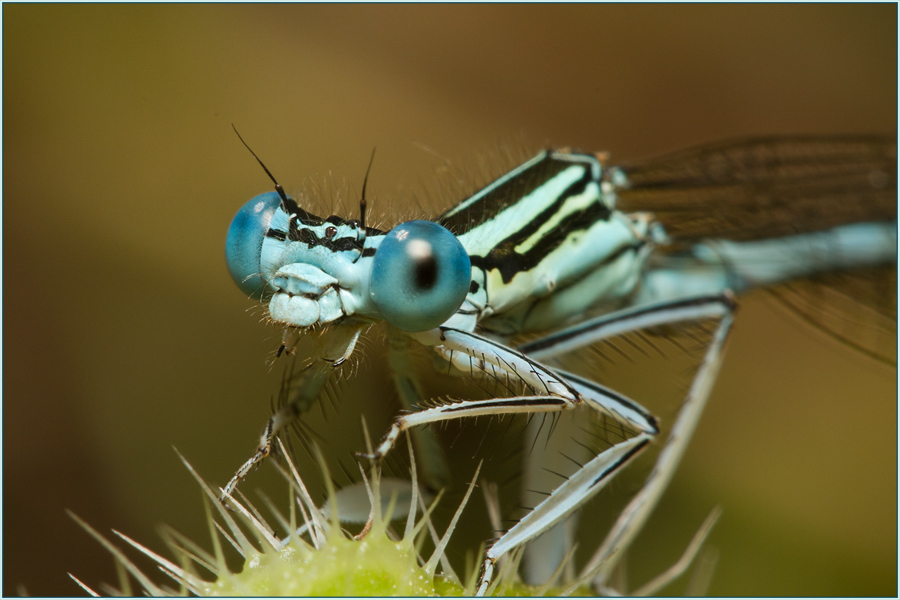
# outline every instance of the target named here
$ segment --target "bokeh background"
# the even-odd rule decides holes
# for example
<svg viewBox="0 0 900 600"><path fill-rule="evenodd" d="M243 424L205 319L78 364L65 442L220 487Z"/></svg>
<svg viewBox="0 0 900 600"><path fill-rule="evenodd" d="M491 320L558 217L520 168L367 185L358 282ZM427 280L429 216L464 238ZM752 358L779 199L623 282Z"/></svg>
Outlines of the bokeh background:
<svg viewBox="0 0 900 600"><path fill-rule="evenodd" d="M323 176L357 194L370 152L378 149L369 191L375 211L411 205L414 189L427 189L444 157L462 165L475 153L509 145L534 149L551 145L610 151L620 159L637 159L708 141L755 134L896 132L897 10L895 5L490 6L4 5L3 10L3 337L3 594L58 595L79 594L66 571L93 585L116 578L110 557L63 513L68 507L102 531L115 528L161 551L155 528L165 522L208 545L200 493L172 450L174 445L212 482L222 485L252 449L282 372L266 363L279 340L231 283L224 266L222 240L234 211L271 185L230 129L233 122L289 191ZM632 551L629 567L640 582L672 563L711 506L722 505L724 514L709 540L720 556L709 592L718 595L896 595L897 495L896 373L831 341L760 295L745 299L723 372L695 439L661 507ZM352 407L329 419L332 440L359 423ZM271 469L263 469L248 485L271 483ZM360 378L385 376L362 364Z"/></svg>

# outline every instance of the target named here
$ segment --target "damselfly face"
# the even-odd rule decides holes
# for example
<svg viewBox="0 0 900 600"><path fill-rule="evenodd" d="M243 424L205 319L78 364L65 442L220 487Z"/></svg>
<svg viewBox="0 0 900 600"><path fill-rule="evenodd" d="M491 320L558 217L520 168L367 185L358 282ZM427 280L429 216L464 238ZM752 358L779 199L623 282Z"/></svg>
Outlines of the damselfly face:
<svg viewBox="0 0 900 600"><path fill-rule="evenodd" d="M242 207L231 224L226 241L226 257L230 274L241 290L253 298L268 302L271 319L289 327L309 328L332 323L352 317L364 320L385 320L401 330L416 332L436 327L453 315L464 301L471 283L471 265L469 257L456 237L443 227L430 221L410 221L399 225L387 233L333 216L323 219L305 211L291 198L272 192L255 197Z"/></svg>

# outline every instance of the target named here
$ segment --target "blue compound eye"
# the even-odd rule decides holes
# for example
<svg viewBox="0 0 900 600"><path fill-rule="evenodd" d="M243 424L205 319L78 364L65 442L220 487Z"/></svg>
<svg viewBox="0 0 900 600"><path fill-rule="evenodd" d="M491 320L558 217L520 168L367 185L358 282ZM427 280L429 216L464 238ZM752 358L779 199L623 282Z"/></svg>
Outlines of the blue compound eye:
<svg viewBox="0 0 900 600"><path fill-rule="evenodd" d="M231 276L242 292L258 300L262 299L266 291L266 282L261 276L260 260L263 242L271 220L281 204L281 199L277 192L269 192L255 197L248 202L238 211L231 224L228 231L225 250L227 267Z"/></svg>
<svg viewBox="0 0 900 600"><path fill-rule="evenodd" d="M418 220L400 224L389 232L378 248L374 258L369 294L383 317L397 328L413 332L424 331L440 325L456 312L468 294L471 278L471 263L468 255L456 237L443 227L433 222Z"/></svg>

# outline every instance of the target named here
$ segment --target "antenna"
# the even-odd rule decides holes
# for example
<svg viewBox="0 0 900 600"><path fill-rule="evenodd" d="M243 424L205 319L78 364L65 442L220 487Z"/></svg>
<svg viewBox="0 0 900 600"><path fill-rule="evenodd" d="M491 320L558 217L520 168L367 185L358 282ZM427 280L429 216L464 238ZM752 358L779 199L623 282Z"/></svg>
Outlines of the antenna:
<svg viewBox="0 0 900 600"><path fill-rule="evenodd" d="M370 173L374 158L376 148L373 147L373 149L364 179L362 189L362 193L360 203L360 227L365 233L366 223L366 190L368 178Z"/></svg>
<svg viewBox="0 0 900 600"><path fill-rule="evenodd" d="M275 186L276 191L284 203L288 202L288 198L283 189L262 161L242 138L233 123L232 124L233 129L241 142L259 163L262 167Z"/></svg>

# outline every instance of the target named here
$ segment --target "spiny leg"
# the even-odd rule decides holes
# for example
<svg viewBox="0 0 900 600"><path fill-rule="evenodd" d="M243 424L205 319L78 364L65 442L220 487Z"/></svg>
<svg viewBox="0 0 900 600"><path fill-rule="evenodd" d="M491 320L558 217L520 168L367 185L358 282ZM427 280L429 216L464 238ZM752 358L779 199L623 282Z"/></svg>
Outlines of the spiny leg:
<svg viewBox="0 0 900 600"><path fill-rule="evenodd" d="M577 375L558 369L553 369L581 394L586 404L599 413L637 431L657 435L659 430L656 418L643 407L611 389ZM534 585L543 584L555 573L560 563L569 551L577 521L577 512L573 512L568 519L553 526L530 542L524 553L524 570L521 575L526 582ZM540 484L558 476L540 461L529 458L525 459L522 490L527 491L538 489L547 489L547 485ZM574 435L573 426L578 419L561 419L554 431L555 435L546 441L549 446L567 444ZM567 450L564 456L560 448L552 449L564 460L573 460L571 451L580 452L579 461L586 462L590 457L583 456L588 448L576 447ZM529 425L532 430L541 425L535 418ZM561 430L568 423L569 431ZM627 430L621 429L621 435L625 436ZM574 567L570 564L566 570Z"/></svg>
<svg viewBox="0 0 900 600"><path fill-rule="evenodd" d="M656 326L716 317L721 318L733 311L735 304L732 293L726 292L717 294L687 297L676 300L641 305L590 319L519 346L518 350L530 357L537 360L566 353L611 337Z"/></svg>
<svg viewBox="0 0 900 600"><path fill-rule="evenodd" d="M658 433L656 421L646 410L628 399L599 385L573 376L578 383L574 385L582 395L584 403L601 412L615 416L624 422L636 425L640 433L605 450L583 466L499 539L486 553L477 595L485 595L488 591L497 561L508 552L559 525L597 493L622 469L647 447ZM634 420L622 419L622 414L630 414ZM646 419L641 418L642 413L646 415Z"/></svg>
<svg viewBox="0 0 900 600"><path fill-rule="evenodd" d="M302 414L307 411L322 390L334 370L330 364L318 361L312 365L308 366L299 376L300 383L296 386L297 392L293 393L287 401L283 402L269 419L260 437L257 449L253 456L241 466L223 490L222 501L234 492L237 486L247 475L254 468L272 454L274 441L279 432L291 424Z"/></svg>
<svg viewBox="0 0 900 600"><path fill-rule="evenodd" d="M523 345L519 349L533 358L551 357L633 330L685 320L692 320L716 311L720 303L720 295L688 298L678 302L668 302L627 309L583 322ZM542 583L552 573L570 545L570 530L559 523L525 548L523 560L526 566L523 576L531 583ZM637 404L629 405L627 399L620 397L616 403L594 404L596 410L607 413L618 408L617 413L610 415L620 422L632 425L642 431L659 430L655 417ZM538 461L526 459L524 466L523 490L540 489L541 485L534 482L546 480L550 476ZM602 390L607 394L615 392L579 376L556 369L557 373L563 376L590 401L591 395L584 389ZM529 425L534 430L535 422Z"/></svg>
<svg viewBox="0 0 900 600"><path fill-rule="evenodd" d="M635 437L620 443L604 451L586 464L500 538L486 553L481 577L476 595L483 596L488 590L493 576L494 566L503 555L544 532L563 520L604 487L612 477L635 458L654 438L652 434L642 433Z"/></svg>
<svg viewBox="0 0 900 600"><path fill-rule="evenodd" d="M702 413L721 364L724 345L732 323L735 305L733 295L727 293L689 298L628 309L581 323L525 345L521 349L540 356L550 356L575 349L615 335L642 328L704 318L720 318L720 322L710 343L702 363L696 374L678 417L671 430L670 437L645 485L624 511L602 545L582 572L582 576L592 571L596 572L595 585L601 588L605 585L618 559L640 530L670 481Z"/></svg>
<svg viewBox="0 0 900 600"><path fill-rule="evenodd" d="M359 325L345 325L334 327L317 339L311 362L296 378L300 381L291 383L290 393L270 418L261 435L257 449L253 456L242 465L224 488L220 501L225 501L226 497L232 494L238 485L252 469L256 467L272 453L275 438L284 428L290 425L311 407L334 372L352 353L363 327Z"/></svg>
<svg viewBox="0 0 900 600"><path fill-rule="evenodd" d="M561 375L522 354L495 341L467 332L441 327L435 350L461 368L472 368L491 373L515 377L536 394L484 400L451 402L399 417L370 458L380 459L393 447L402 432L414 426L459 418L486 415L528 414L571 410L583 401L612 415L628 415L627 422L636 424L641 433L610 448L592 460L499 540L488 554L479 592L483 594L490 582L495 563L502 555L545 531L568 515L603 486L618 471L650 443L658 432L652 415L635 403L599 385L577 378L577 383L571 384Z"/></svg>
<svg viewBox="0 0 900 600"><path fill-rule="evenodd" d="M607 576L615 562L643 525L671 478L704 407L721 362L722 350L733 319L734 301L730 294L726 293L624 311L591 321L588 327L581 324L532 343L548 356L594 342L605 337L654 325L701 318L719 317L721 321L697 373L666 447L662 451L650 480L622 515L601 549L586 570L602 565ZM495 563L502 555L550 528L593 496L613 474L648 444L658 431L655 419L642 407L597 384L570 374L557 372L578 390L589 405L636 426L644 433L612 447L591 461L521 520L517 525L498 540L486 554L478 595L487 593Z"/></svg>
<svg viewBox="0 0 900 600"><path fill-rule="evenodd" d="M467 332L441 327L435 350L463 370L475 369L493 374L508 374L528 386L535 393L528 395L482 400L447 402L421 411L399 416L381 443L369 457L380 460L394 445L402 432L415 426L467 417L545 412L555 412L572 408L582 401L580 394L552 371L520 353L494 341Z"/></svg>
<svg viewBox="0 0 900 600"><path fill-rule="evenodd" d="M399 417L371 458L379 459L391 449L402 431L417 425L470 416L562 411L573 408L583 400L596 409L636 426L642 433L606 450L588 463L496 542L486 555L478 593L484 595L488 590L496 561L506 553L542 533L565 518L596 493L607 481L646 447L658 432L655 419L643 407L595 383L573 376L573 381L524 355L497 342L463 331L441 328L439 341L433 342L437 351L463 369L467 366L488 372L497 370L516 376L539 395L450 403ZM673 431L675 440L682 440L663 451L658 464L661 470L673 470L701 413L719 365L722 347L732 320L733 300L727 293L629 310L568 329L532 344L549 356L614 335L651 326L688 320L717 317L722 319ZM671 477L670 473L640 492L634 518L625 520L623 542L614 546L616 552L627 545L638 531Z"/></svg>
<svg viewBox="0 0 900 600"><path fill-rule="evenodd" d="M579 418L561 418L554 427L554 435L547 438L545 449L552 453L548 459L536 460L529 454L524 462L522 480L523 500L526 506L540 503L529 500L528 491L532 498L537 495L532 491L548 489L559 482L558 467L549 468L545 460L586 463L594 454L590 447L579 445L573 447L570 440L577 434L576 429L585 427ZM621 394L587 379L559 369L553 369L581 394L586 404L606 418L622 424L617 434L624 438L638 431L656 436L659 431L657 420L650 412ZM571 549L577 524L578 512L574 511L567 519L551 527L532 540L525 549L521 575L526 583L538 585L547 583ZM541 424L534 418L528 425L534 436L538 435L537 429ZM567 579L574 579L574 564L570 561L566 567Z"/></svg>
<svg viewBox="0 0 900 600"><path fill-rule="evenodd" d="M622 552L639 532L655 507L673 476L701 417L720 368L729 331L733 323L733 313L729 312L720 322L702 363L695 376L678 417L672 427L666 444L661 451L656 463L645 484L624 510L603 543L583 571L587 573L596 570L595 586L604 585Z"/></svg>

